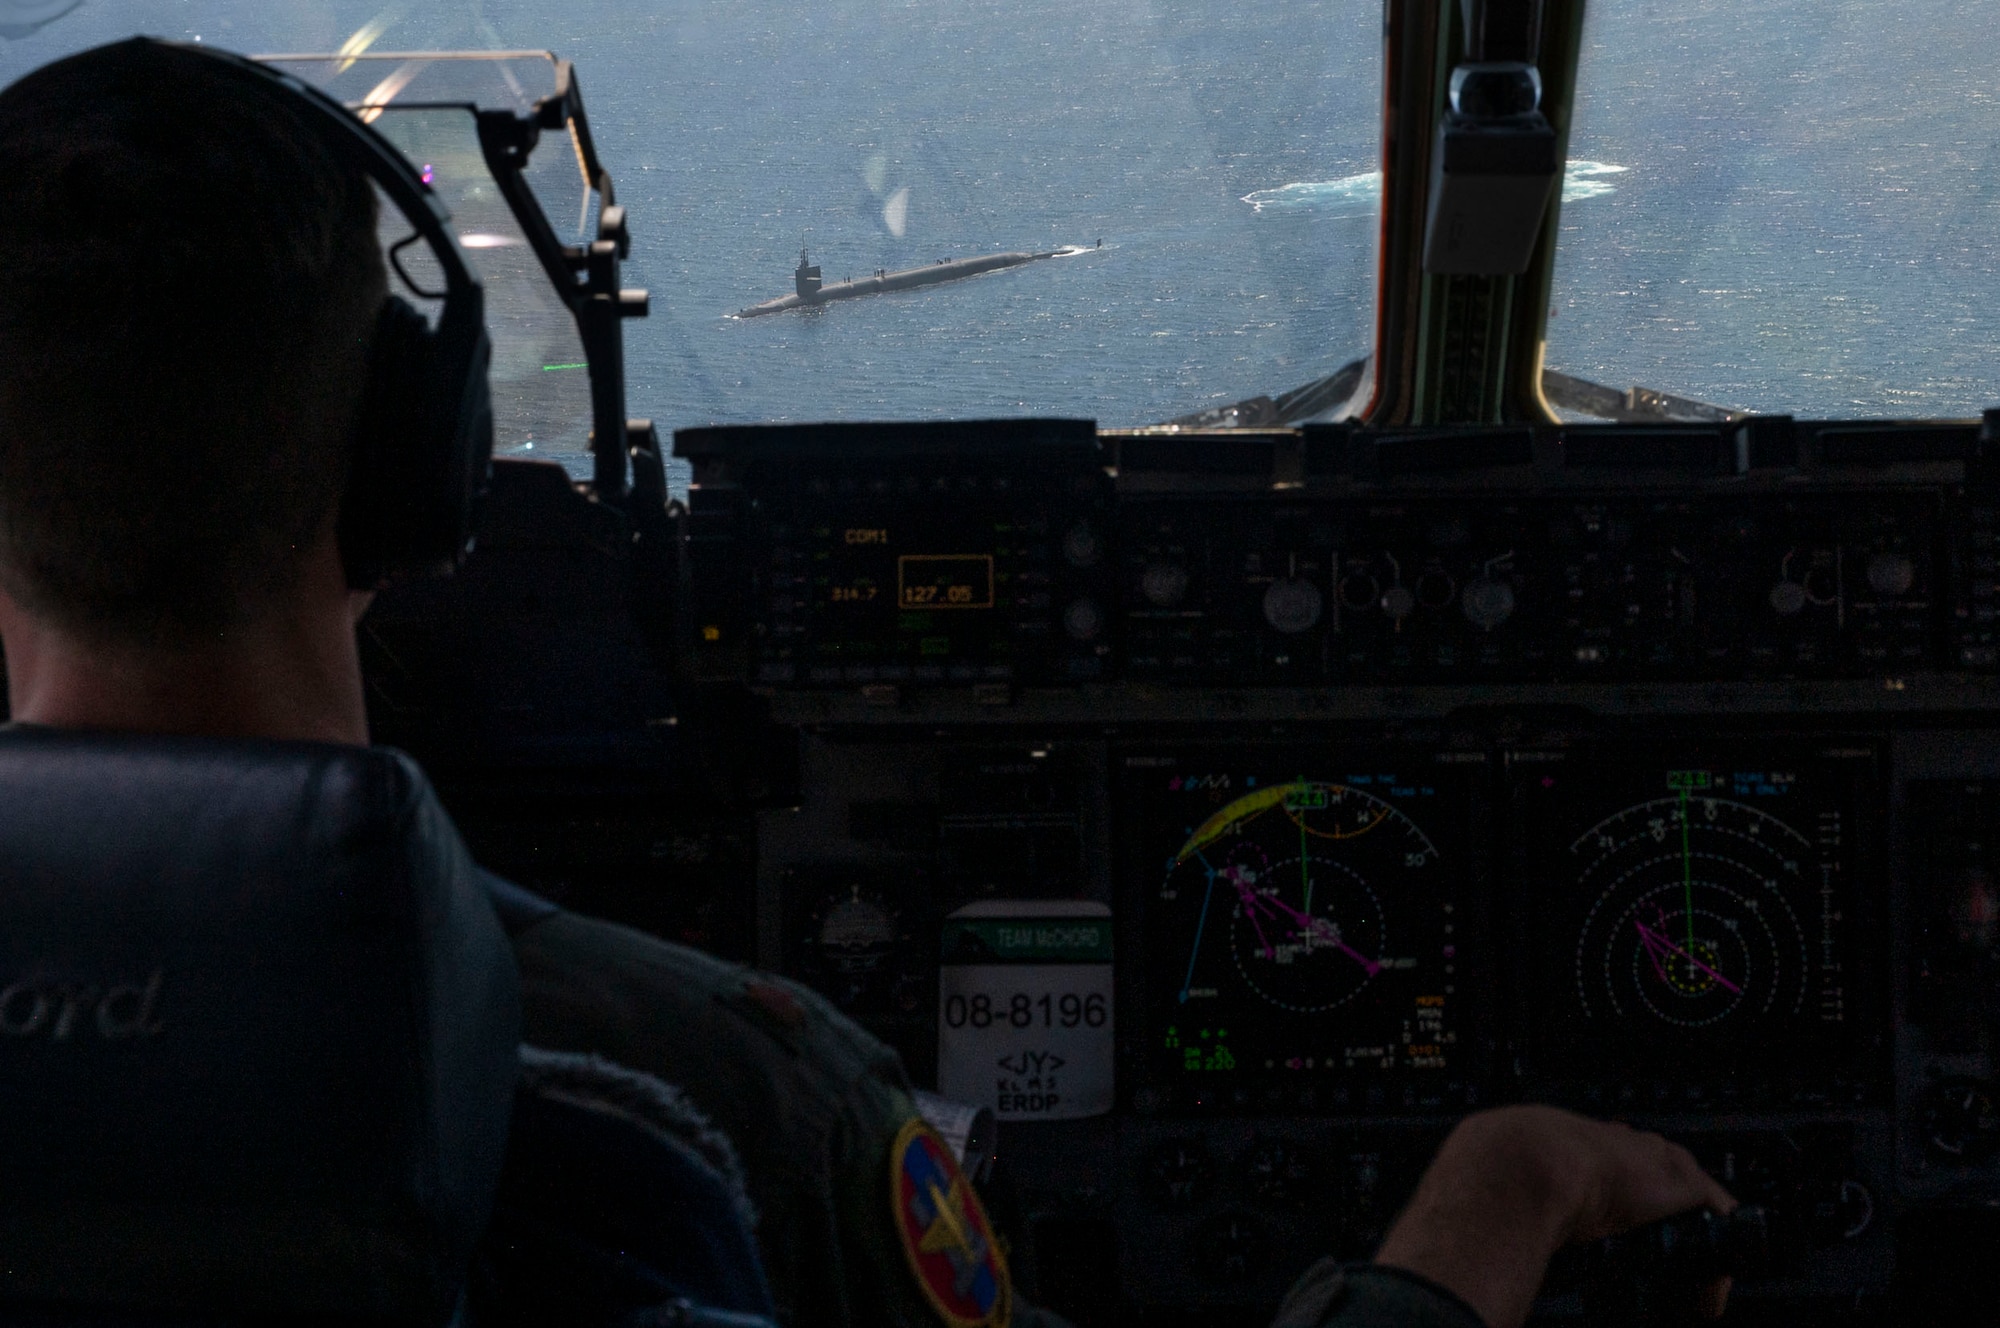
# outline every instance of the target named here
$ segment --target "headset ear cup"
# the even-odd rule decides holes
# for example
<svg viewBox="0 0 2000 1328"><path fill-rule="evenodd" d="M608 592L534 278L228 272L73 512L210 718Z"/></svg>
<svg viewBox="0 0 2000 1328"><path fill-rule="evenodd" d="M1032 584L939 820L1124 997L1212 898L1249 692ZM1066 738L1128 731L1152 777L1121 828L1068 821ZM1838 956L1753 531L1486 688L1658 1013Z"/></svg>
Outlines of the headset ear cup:
<svg viewBox="0 0 2000 1328"><path fill-rule="evenodd" d="M438 328L433 332L424 316L400 297L387 298L378 317L365 404L353 448L354 462L343 504L339 536L349 585L370 590L399 575L448 573L456 568L470 549L478 504L489 479L494 434L489 375L491 349L484 323L482 293L476 287L448 299Z"/></svg>
<svg viewBox="0 0 2000 1328"><path fill-rule="evenodd" d="M339 540L350 587L371 590L402 569L410 532L412 462L423 446L427 414L424 389L434 352L434 337L424 316L399 296L387 296L378 315L370 356L367 387L352 449L352 464L341 510Z"/></svg>

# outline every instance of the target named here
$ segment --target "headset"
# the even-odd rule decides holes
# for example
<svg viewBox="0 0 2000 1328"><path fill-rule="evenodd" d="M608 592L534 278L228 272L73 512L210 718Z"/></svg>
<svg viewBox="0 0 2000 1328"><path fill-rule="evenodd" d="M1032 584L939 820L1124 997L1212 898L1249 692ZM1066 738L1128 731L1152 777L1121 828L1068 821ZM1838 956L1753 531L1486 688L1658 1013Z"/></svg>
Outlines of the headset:
<svg viewBox="0 0 2000 1328"><path fill-rule="evenodd" d="M331 96L293 76L240 55L194 44L135 38L138 42L193 53L213 61L219 74L260 87L293 108L333 156L375 183L435 252L446 281L437 327L400 295L388 295L378 316L353 461L339 516L339 541L348 583L354 589L371 590L396 577L451 572L471 550L477 506L490 478L494 431L489 376L491 345L484 319L484 291L450 228L446 206L394 145Z"/></svg>

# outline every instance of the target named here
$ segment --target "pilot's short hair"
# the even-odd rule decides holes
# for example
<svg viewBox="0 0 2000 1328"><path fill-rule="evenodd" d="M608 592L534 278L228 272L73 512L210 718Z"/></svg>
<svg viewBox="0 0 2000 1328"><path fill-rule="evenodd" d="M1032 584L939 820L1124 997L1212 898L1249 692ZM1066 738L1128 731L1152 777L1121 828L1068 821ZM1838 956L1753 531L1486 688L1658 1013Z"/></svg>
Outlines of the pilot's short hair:
<svg viewBox="0 0 2000 1328"><path fill-rule="evenodd" d="M372 184L341 163L282 97L227 76L200 53L129 41L85 52L37 70L0 92L0 583L28 612L88 640L194 642L265 614L297 585L305 549L328 529L345 485L373 330L385 287Z"/></svg>

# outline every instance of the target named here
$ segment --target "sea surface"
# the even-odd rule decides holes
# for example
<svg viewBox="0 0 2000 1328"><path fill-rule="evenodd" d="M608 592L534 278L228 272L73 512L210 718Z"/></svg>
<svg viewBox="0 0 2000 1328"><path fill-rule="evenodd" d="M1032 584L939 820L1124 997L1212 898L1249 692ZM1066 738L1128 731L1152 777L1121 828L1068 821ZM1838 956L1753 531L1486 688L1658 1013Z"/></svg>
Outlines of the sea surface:
<svg viewBox="0 0 2000 1328"><path fill-rule="evenodd" d="M598 146L630 214L635 246L625 279L652 291L652 318L627 327L631 411L671 428L715 422L1059 414L1134 425L1305 383L1367 351L1372 309L1381 84L1379 0L566 0L403 0L91 0L32 36L0 43L0 83L66 52L141 30L249 50L334 50L366 28L376 50L549 47L575 61ZM1600 0L1591 13L1547 357L1550 366L1619 386L1641 384L1740 408L1830 416L1963 416L2000 403L2000 89L1993 81L1986 1ZM1074 256L938 287L748 321L733 311L787 291L802 243L830 280L1000 250L1082 247ZM543 438L541 454L574 460L574 438Z"/></svg>

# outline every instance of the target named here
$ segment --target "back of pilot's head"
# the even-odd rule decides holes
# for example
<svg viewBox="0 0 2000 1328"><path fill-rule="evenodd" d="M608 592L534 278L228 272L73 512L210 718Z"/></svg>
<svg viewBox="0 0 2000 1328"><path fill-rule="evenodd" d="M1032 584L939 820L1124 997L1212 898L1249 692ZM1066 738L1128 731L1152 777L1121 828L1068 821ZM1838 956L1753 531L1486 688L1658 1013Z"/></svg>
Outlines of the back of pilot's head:
<svg viewBox="0 0 2000 1328"><path fill-rule="evenodd" d="M268 612L297 587L303 553L330 530L345 483L373 328L384 290L372 185L323 146L300 110L197 52L137 41L98 48L42 68L0 92L0 585L27 613L84 638L132 643L207 640Z"/></svg>

